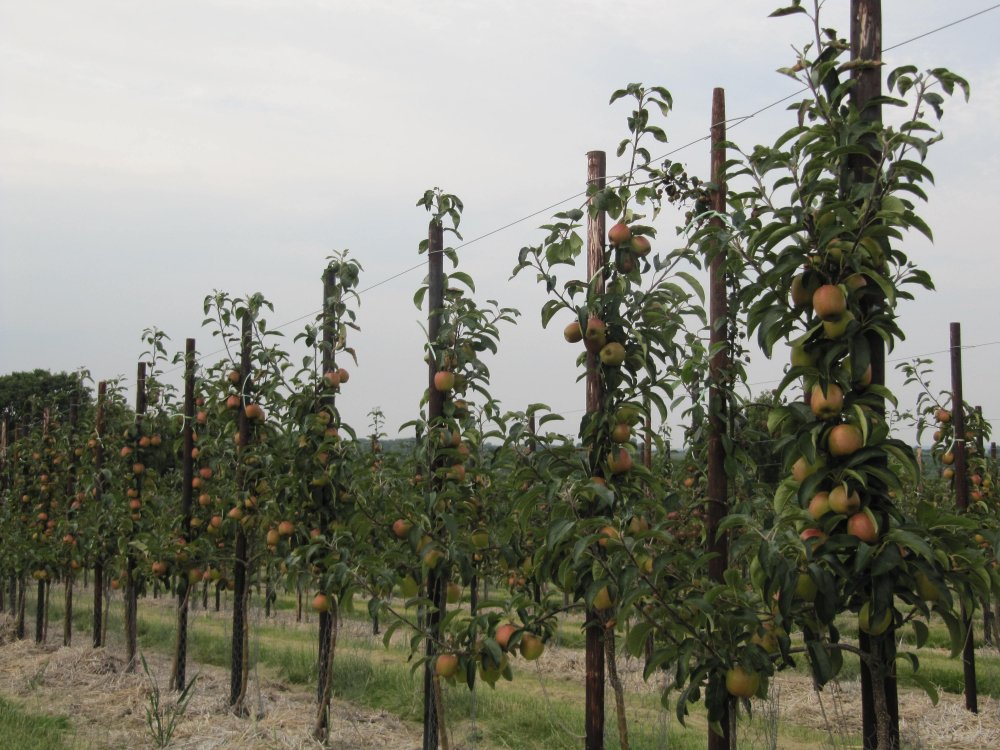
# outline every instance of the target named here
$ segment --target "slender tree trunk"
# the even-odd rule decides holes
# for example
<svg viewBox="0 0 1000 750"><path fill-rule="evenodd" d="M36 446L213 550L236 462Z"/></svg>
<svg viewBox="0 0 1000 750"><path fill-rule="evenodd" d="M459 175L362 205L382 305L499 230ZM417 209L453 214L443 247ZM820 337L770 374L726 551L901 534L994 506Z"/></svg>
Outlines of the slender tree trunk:
<svg viewBox="0 0 1000 750"><path fill-rule="evenodd" d="M65 648L71 646L72 636L73 604L73 588L74 580L72 576L68 576L65 585L65 606L63 636L63 644Z"/></svg>
<svg viewBox="0 0 1000 750"><path fill-rule="evenodd" d="M629 744L626 712L623 686L617 670L615 634L614 628L606 628L605 633L605 655L606 665L609 681L612 687L615 697L618 731L621 750L629 750Z"/></svg>
<svg viewBox="0 0 1000 750"><path fill-rule="evenodd" d="M39 580L37 586L36 611L35 634L35 640L36 644L40 644L44 642L44 628L45 610L46 590L44 580Z"/></svg>

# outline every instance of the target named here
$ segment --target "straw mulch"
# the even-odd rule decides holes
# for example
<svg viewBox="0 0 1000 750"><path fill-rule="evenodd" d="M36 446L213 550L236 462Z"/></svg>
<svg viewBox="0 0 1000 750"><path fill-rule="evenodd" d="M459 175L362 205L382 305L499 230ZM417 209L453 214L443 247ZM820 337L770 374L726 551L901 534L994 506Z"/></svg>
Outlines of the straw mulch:
<svg viewBox="0 0 1000 750"><path fill-rule="evenodd" d="M77 746L90 749L115 748L143 749L155 747L145 721L151 683L140 666L136 673L125 674L123 660L103 650L82 645L66 648L50 646L36 647L32 641L3 641L4 625L0 625L0 694L16 698L30 711L70 716ZM191 701L179 722L170 747L180 750L306 749L324 747L310 737L316 709L313 693L299 689L294 690L262 677L259 686L251 679L250 702L253 713L248 719L235 716L228 710L229 670L190 664L188 675L199 674ZM420 747L419 727L403 722L393 715L334 700L332 705L330 741L326 747L335 749L374 748L381 750L413 750ZM176 696L167 690L171 665L168 658L146 654L151 673L159 684L163 701L171 706Z"/></svg>

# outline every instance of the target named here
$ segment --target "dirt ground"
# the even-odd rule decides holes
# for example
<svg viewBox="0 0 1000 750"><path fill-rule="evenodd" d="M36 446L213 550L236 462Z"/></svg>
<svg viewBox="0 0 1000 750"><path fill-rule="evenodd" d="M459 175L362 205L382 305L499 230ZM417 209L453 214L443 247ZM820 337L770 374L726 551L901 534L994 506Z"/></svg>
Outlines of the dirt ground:
<svg viewBox="0 0 1000 750"><path fill-rule="evenodd" d="M105 649L93 649L83 642L70 648L9 639L9 621L0 623L0 694L22 700L29 710L71 717L77 747L88 750L111 748L141 749L154 747L146 721L150 682L141 668L134 674L125 673L123 659ZM188 675L199 673L198 684L186 713L179 722L171 747L184 750L321 748L310 736L315 707L313 692L299 686L290 687L262 673L251 675L250 703L255 715L245 719L231 714L226 703L230 673L223 668L190 663ZM1000 747L1000 701L981 697L979 715L966 712L962 696L943 694L935 707L923 692L901 691L901 733L906 747L920 750L970 748L985 750ZM773 701L755 706L757 715L830 733L825 748L850 748L839 729L860 731L860 684L852 683L834 684L818 695L806 676L782 673L772 684ZM377 748L381 750L413 750L420 747L420 726L382 711L333 700L330 749ZM550 647L540 661L523 665L526 690L543 684L558 692L578 686L583 680L583 655L579 650ZM620 659L619 668L626 693L653 692L657 686L643 682L638 660ZM154 653L146 654L152 674L157 676L168 706L174 696L165 689L170 669L169 657ZM746 733L747 747L767 747L769 742L757 732L755 738ZM365 635L364 624L344 623L355 638ZM614 710L609 692L609 712Z"/></svg>

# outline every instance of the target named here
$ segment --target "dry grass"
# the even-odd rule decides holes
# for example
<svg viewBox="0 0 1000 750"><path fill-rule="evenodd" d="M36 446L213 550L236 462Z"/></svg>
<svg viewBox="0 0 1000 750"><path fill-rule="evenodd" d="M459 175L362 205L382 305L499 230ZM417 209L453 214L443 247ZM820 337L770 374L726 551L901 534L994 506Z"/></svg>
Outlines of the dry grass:
<svg viewBox="0 0 1000 750"><path fill-rule="evenodd" d="M0 650L0 693L17 696L34 710L71 716L80 748L155 748L147 729L145 712L150 684L142 670L131 675L124 672L124 662L103 649L38 647L27 641L7 643ZM291 691L280 683L263 680L252 688L254 714L248 720L231 714L223 697L228 695L229 672L220 668L190 665L189 674L200 672L192 700L178 726L171 747L183 750L303 749L324 747L310 738L315 705L312 694L303 690ZM420 746L419 729L389 714L335 701L331 710L331 740L327 748L379 748L383 750L411 750ZM169 658L147 653L147 661L165 696L170 670Z"/></svg>
<svg viewBox="0 0 1000 750"><path fill-rule="evenodd" d="M17 696L32 710L71 716L76 734L75 742L81 749L153 747L146 725L145 713L149 683L144 673L125 674L123 661L104 649L37 647L29 641L14 641L11 620L0 615L0 694ZM187 714L181 719L171 747L203 750L257 748L321 748L310 736L315 707L314 696L307 687L293 687L252 672L249 696L254 715L248 719L231 715L225 702L229 686L228 669L189 664L188 675L200 674ZM900 690L903 747L918 750L972 748L987 750L1000 746L1000 701L981 696L979 715L965 711L963 697L944 693L935 707L922 691ZM856 682L834 683L818 694L807 676L783 672L773 682L780 697L772 707L762 703L755 708L758 717L776 710L785 730L793 725L827 734L823 746L833 749L852 747L849 737L860 732L860 685ZM331 747L409 750L420 746L420 728L389 713L335 700L331 712ZM538 692L540 699L576 700L585 671L581 650L550 646L541 660L530 665L515 660L525 692ZM627 695L654 694L659 687L643 681L641 661L619 656L619 670ZM151 669L168 699L169 658L154 652L145 654ZM344 633L361 640L371 635L365 622L346 620ZM277 619L290 628L314 629L314 623L294 624L294 614L282 612ZM816 747L815 742L794 742L786 731L778 747ZM754 747L767 746L747 737Z"/></svg>

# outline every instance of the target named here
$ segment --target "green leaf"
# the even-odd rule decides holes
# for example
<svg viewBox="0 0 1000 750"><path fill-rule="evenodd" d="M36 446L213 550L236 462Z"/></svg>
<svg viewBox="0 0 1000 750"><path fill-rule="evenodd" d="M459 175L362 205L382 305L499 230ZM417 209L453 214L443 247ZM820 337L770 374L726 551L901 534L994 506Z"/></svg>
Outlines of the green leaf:
<svg viewBox="0 0 1000 750"><path fill-rule="evenodd" d="M632 627L626 639L626 649L631 656L636 658L644 653L647 639L649 634L653 629L653 624L646 621L640 621Z"/></svg>
<svg viewBox="0 0 1000 750"><path fill-rule="evenodd" d="M806 13L805 9L799 5L794 5L777 9L768 15L771 17L781 17L791 15L793 14Z"/></svg>

